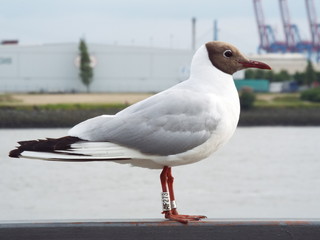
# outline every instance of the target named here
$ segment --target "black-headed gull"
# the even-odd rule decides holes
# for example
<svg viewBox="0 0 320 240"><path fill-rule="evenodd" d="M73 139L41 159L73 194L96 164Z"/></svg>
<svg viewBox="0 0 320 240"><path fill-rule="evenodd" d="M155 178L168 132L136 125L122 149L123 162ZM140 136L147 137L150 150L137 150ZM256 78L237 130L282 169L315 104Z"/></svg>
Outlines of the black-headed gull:
<svg viewBox="0 0 320 240"><path fill-rule="evenodd" d="M104 115L93 118L80 123L69 130L68 136L56 139L24 141L19 142L20 146L10 152L9 156L57 161L113 161L121 163L128 163L136 166L155 169L162 169L161 176L163 212L165 218L185 223L194 220L199 220L205 216L180 215L177 211L173 188L173 179L170 167L193 163L206 158L216 151L230 139L234 132L238 122L240 111L239 99L232 75L239 70L250 68L271 69L267 64L247 59L238 49L228 43L216 41L204 44L196 51L191 64L191 71L189 79L142 101L134 104L114 115Z"/></svg>

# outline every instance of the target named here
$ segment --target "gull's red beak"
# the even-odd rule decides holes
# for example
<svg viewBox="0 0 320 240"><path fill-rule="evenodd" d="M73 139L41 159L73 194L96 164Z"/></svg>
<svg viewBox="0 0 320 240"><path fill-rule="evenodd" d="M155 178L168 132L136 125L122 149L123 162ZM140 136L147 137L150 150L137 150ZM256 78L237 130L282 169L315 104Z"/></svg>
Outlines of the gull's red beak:
<svg viewBox="0 0 320 240"><path fill-rule="evenodd" d="M268 65L262 62L250 60L246 61L239 61L239 63L243 65L244 68L252 68L267 69L271 70L271 67Z"/></svg>

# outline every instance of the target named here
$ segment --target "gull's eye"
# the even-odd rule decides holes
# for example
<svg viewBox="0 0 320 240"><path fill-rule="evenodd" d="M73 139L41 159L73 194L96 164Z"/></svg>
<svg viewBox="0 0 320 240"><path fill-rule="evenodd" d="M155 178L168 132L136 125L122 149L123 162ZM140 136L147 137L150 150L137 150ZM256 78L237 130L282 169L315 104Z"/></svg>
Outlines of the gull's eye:
<svg viewBox="0 0 320 240"><path fill-rule="evenodd" d="M228 58L232 57L233 54L231 50L226 50L223 52L223 56Z"/></svg>

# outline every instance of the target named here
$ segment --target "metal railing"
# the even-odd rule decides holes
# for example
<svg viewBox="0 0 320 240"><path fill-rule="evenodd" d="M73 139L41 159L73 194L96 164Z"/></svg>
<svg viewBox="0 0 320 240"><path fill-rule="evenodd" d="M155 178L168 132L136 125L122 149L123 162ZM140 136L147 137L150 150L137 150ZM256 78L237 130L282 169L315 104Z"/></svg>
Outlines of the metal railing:
<svg viewBox="0 0 320 240"><path fill-rule="evenodd" d="M213 240L288 240L296 239L299 240L320 240L320 219L300 220L285 220L237 219L233 220L227 219L209 219L198 222L191 222L188 224L183 224L176 222L156 219L144 220L101 220L61 221L48 221L6 222L0 222L0 240L14 240L18 239L29 240L69 240L73 239L82 240L123 239L156 240L160 239L171 240L204 240L208 239Z"/></svg>

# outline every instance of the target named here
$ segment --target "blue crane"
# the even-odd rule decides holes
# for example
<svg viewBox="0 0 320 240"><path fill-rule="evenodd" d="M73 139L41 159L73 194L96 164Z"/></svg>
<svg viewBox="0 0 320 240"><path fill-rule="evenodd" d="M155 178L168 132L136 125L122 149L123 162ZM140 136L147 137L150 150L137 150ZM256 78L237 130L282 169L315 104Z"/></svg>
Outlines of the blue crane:
<svg viewBox="0 0 320 240"><path fill-rule="evenodd" d="M259 34L260 42L258 49L259 54L260 53L262 49L263 50L269 53L283 52L283 53L287 51L287 47L285 42L279 41L277 41L272 27L269 25L265 24L265 20L263 12L261 0L253 0L254 7L257 25Z"/></svg>
<svg viewBox="0 0 320 240"><path fill-rule="evenodd" d="M312 43L313 51L317 53L317 54L316 58L319 63L320 61L320 25L317 20L317 16L314 1L312 0L305 0L309 23L312 40Z"/></svg>
<svg viewBox="0 0 320 240"><path fill-rule="evenodd" d="M287 0L279 0L280 9L284 32L286 40L287 50L289 52L295 52L302 53L306 52L308 53L308 57L310 58L312 53L313 48L312 43L311 41L303 40L301 40L300 33L297 25L296 24L292 24L291 21Z"/></svg>

